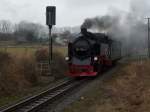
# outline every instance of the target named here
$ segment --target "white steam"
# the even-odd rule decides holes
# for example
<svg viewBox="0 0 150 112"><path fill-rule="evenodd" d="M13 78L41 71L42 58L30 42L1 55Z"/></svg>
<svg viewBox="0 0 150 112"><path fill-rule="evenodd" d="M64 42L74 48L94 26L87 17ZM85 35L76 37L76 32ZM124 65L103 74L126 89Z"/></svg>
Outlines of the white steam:
<svg viewBox="0 0 150 112"><path fill-rule="evenodd" d="M120 40L123 44L123 47L124 53L129 54L135 54L139 53L141 55L145 55L147 52L147 30L146 17L150 16L150 2L147 0L132 0L130 5L130 9L129 12L125 12L118 10L112 10L106 15L99 17L89 18L85 19L84 24L83 22L82 27L85 27L89 29L96 29L101 32L105 31L106 32L113 38Z"/></svg>

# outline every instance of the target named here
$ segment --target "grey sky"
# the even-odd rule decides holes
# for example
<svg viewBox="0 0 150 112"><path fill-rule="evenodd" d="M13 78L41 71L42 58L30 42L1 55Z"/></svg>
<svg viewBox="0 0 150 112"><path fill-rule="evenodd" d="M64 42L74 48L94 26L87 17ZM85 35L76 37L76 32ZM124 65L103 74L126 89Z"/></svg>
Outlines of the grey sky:
<svg viewBox="0 0 150 112"><path fill-rule="evenodd" d="M117 8L118 9L127 11L129 8L129 1L131 0L50 0L52 1L48 0L0 0L0 19L5 19L9 20L13 22L18 22L22 20L28 20L26 21L36 22L40 23L45 24L45 7L48 5L56 5L57 7L57 26L72 26L81 25L85 18L90 17L106 14L111 7Z"/></svg>

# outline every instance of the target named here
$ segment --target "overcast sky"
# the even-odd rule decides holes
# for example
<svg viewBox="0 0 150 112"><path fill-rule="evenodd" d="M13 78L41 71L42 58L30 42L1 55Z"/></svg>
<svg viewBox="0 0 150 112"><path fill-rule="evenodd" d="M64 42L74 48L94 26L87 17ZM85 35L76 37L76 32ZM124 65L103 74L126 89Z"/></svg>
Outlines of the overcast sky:
<svg viewBox="0 0 150 112"><path fill-rule="evenodd" d="M44 25L45 23L45 7L48 5L56 5L57 9L57 26L74 26L81 25L86 17L93 17L106 14L111 8L116 8L124 11L128 11L130 2L130 0L0 0L0 20L5 19L9 20L13 22L18 22L24 20L40 23Z"/></svg>

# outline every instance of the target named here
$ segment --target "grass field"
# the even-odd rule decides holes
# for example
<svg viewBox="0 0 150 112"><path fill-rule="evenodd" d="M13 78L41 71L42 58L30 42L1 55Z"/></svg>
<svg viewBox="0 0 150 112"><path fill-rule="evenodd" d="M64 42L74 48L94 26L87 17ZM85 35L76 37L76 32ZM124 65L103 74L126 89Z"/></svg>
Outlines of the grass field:
<svg viewBox="0 0 150 112"><path fill-rule="evenodd" d="M35 51L41 48L49 48L46 46L33 46L35 47L29 46L13 46L9 47L0 47L0 51L6 52L10 53L14 55L24 55L28 54L26 55L30 54L31 54L31 55L35 53ZM54 46L53 48L53 52L59 52L59 53L63 55L61 56L65 56L67 54L66 50L67 52L67 48L66 47Z"/></svg>

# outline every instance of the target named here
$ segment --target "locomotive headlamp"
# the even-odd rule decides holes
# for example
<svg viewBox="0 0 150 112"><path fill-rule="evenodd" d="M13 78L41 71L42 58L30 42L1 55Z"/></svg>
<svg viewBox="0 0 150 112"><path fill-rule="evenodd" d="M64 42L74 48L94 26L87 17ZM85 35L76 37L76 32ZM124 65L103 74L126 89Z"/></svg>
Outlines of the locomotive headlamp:
<svg viewBox="0 0 150 112"><path fill-rule="evenodd" d="M68 61L69 59L69 57L65 57L65 60Z"/></svg>
<svg viewBox="0 0 150 112"><path fill-rule="evenodd" d="M98 59L98 57L94 57L94 61L97 61Z"/></svg>

